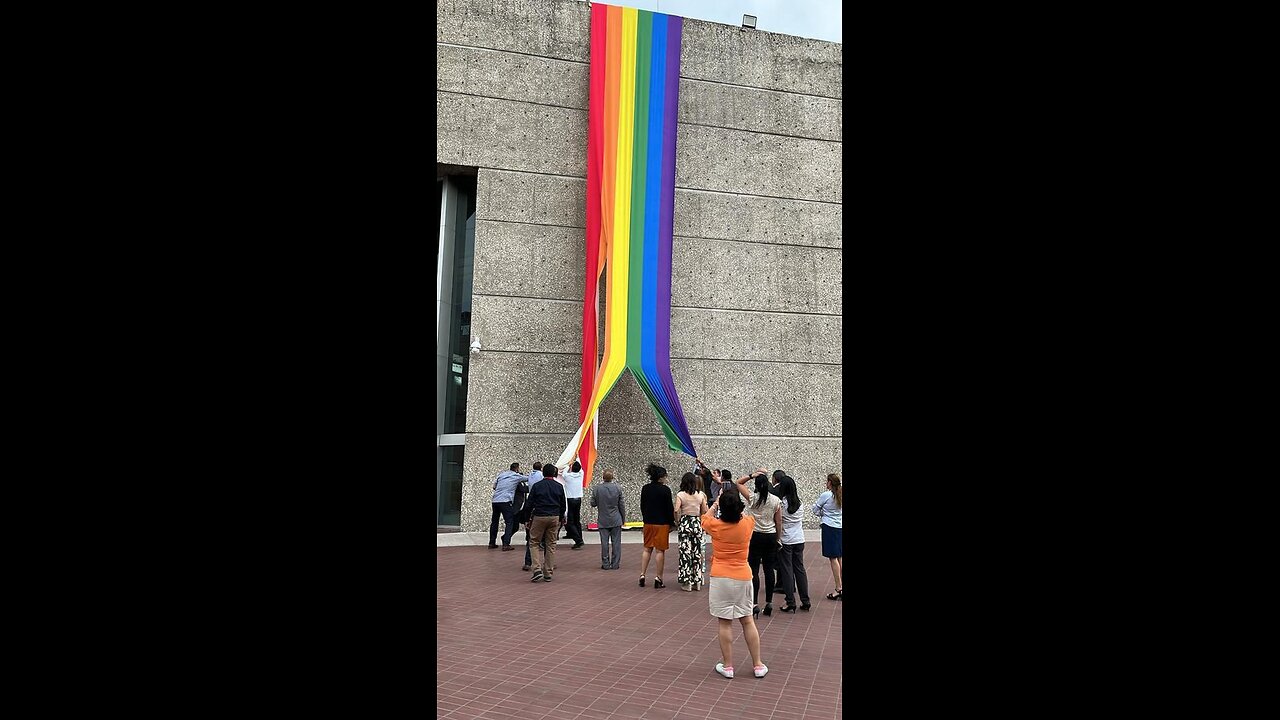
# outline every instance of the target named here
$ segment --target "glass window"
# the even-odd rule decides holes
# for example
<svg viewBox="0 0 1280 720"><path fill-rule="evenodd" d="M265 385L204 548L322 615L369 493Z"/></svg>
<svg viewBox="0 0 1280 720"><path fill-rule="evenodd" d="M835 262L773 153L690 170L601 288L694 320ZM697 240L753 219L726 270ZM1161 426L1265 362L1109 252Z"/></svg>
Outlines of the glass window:
<svg viewBox="0 0 1280 720"><path fill-rule="evenodd" d="M456 176L451 179L458 191L455 243L453 253L452 301L449 352L449 363L446 371L444 427L440 431L445 434L465 432L471 333L471 305L475 224L475 177Z"/></svg>
<svg viewBox="0 0 1280 720"><path fill-rule="evenodd" d="M438 506L440 510L437 525L442 526L460 526L460 514L462 495L463 461L465 445L439 447L440 457L441 455Z"/></svg>

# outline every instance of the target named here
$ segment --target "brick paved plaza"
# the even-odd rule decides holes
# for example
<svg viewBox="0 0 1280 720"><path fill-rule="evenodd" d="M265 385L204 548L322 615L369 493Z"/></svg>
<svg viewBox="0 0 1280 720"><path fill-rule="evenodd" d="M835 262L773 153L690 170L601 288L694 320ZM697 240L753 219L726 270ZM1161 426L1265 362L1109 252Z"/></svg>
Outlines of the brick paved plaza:
<svg viewBox="0 0 1280 720"><path fill-rule="evenodd" d="M708 612L707 590L684 593L676 583L676 549L674 533L664 572L665 589L637 586L642 546L633 541L623 545L622 569L601 571L598 543L573 552L567 539L558 544L553 583L530 583L531 573L522 571L524 534L513 537L520 550L508 553L483 547L437 547L437 718L501 720L640 718L647 720L702 720L720 718L739 720L839 718L841 713L842 602L824 599L835 585L817 542L807 542L805 560L810 581L811 611L781 615L782 595L775 596L773 617L758 617L763 658L770 671L764 679L755 679L740 627L735 620L733 654L736 677L728 681L713 670L720 657L715 620Z"/></svg>

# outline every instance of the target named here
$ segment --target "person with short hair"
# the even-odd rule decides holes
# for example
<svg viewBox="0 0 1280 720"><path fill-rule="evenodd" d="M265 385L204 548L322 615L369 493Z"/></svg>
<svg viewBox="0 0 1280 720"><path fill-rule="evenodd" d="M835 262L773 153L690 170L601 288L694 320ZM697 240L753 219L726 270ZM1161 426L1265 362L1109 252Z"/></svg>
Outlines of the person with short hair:
<svg viewBox="0 0 1280 720"><path fill-rule="evenodd" d="M519 473L519 462L510 464L510 469L499 473L493 487L494 492L491 499L492 511L490 530L489 548L497 548L496 544L499 516L505 521L505 530L502 536L502 549L506 551L511 550L510 540L516 529L514 502L515 498L515 492L519 484L525 477Z"/></svg>
<svg viewBox="0 0 1280 720"><path fill-rule="evenodd" d="M556 478L559 470L556 466L549 464L544 466L544 480L531 487L529 498L532 518L528 532L531 538L531 544L537 544L533 554L534 570L532 582L551 582L555 567L555 552L559 529L565 525L567 507L564 489L559 482L546 482Z"/></svg>
<svg viewBox="0 0 1280 720"><path fill-rule="evenodd" d="M708 597L710 613L719 621L717 634L723 661L715 665L716 672L731 680L734 676L732 657L732 621L736 619L740 622L753 664L754 675L758 678L764 677L769 669L762 661L759 632L754 622L751 574L747 561L755 524L754 517L744 514L744 496L749 502L751 492L745 487L746 477L722 490L710 512L701 517L702 528L713 538L715 550L712 563Z"/></svg>
<svg viewBox="0 0 1280 720"><path fill-rule="evenodd" d="M580 550L584 545L581 522L581 507L584 493L582 465L576 459L564 474L564 485L568 506L568 523L565 528L567 536L575 542L571 550Z"/></svg>
<svg viewBox="0 0 1280 720"><path fill-rule="evenodd" d="M664 565L665 553L669 545L669 534L675 523L673 498L670 489L666 486L667 474L665 468L651 463L645 469L651 481L642 488L641 497L644 549L642 559L642 570L638 585L644 588L651 555L656 555L656 572L654 582L654 589L660 589L665 587L661 577Z"/></svg>
<svg viewBox="0 0 1280 720"><path fill-rule="evenodd" d="M603 474L603 483L593 485L591 496L591 506L598 508L597 524L601 542L602 570L613 570L620 569L621 551L621 534L626 515L624 497L620 487L614 480L615 476L613 470L606 470ZM610 544L612 544L612 554L610 555Z"/></svg>
<svg viewBox="0 0 1280 720"><path fill-rule="evenodd" d="M522 570L527 571L532 570L531 540L528 533L528 527L531 520L531 515L527 511L524 518L521 522L526 531L526 553ZM544 478L543 469L543 463L539 461L535 461L532 466L532 470L529 475L527 483L530 490Z"/></svg>

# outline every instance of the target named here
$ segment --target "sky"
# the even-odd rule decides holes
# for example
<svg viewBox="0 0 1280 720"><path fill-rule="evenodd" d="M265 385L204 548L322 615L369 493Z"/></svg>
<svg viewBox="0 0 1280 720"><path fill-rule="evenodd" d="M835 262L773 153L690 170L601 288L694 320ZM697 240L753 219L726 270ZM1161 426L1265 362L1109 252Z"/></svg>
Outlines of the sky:
<svg viewBox="0 0 1280 720"><path fill-rule="evenodd" d="M637 8L689 18L711 21L741 27L743 14L757 16L757 30L780 33L835 42L842 42L841 20L842 14L840 0L608 0L605 4Z"/></svg>

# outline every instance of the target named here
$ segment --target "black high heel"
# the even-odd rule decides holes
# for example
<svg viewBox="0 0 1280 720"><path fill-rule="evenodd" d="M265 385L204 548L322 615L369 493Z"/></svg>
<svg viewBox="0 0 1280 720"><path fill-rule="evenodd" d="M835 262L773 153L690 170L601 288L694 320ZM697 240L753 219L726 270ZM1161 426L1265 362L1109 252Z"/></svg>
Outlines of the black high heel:
<svg viewBox="0 0 1280 720"><path fill-rule="evenodd" d="M760 613L760 609L758 605L753 606L753 618L758 617Z"/></svg>
<svg viewBox="0 0 1280 720"><path fill-rule="evenodd" d="M793 605L787 605L780 608L778 612L785 613L796 613L797 607Z"/></svg>
<svg viewBox="0 0 1280 720"><path fill-rule="evenodd" d="M766 604L763 614L767 617L771 616L773 611L772 606L771 602Z"/></svg>
<svg viewBox="0 0 1280 720"><path fill-rule="evenodd" d="M655 578L653 588L658 589L665 588L665 585L661 579L662 578Z"/></svg>
<svg viewBox="0 0 1280 720"><path fill-rule="evenodd" d="M811 608L811 604L809 603L804 603L798 608L802 611L809 612Z"/></svg>

